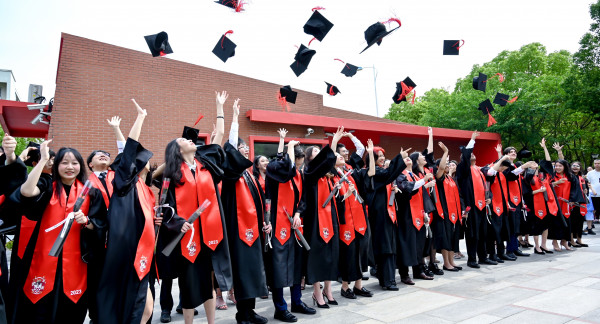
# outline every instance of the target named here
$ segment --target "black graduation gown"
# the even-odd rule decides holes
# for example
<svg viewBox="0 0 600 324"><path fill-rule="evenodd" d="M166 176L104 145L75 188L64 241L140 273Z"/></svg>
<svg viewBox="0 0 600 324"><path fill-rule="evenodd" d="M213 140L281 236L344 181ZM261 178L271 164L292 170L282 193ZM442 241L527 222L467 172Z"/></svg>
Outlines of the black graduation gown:
<svg viewBox="0 0 600 324"><path fill-rule="evenodd" d="M304 274L303 267L303 248L298 245L294 234L282 245L276 237L277 219L278 187L292 181L294 192L294 205L287 209L292 217L296 213L300 213L301 217L306 207L305 202L294 182L293 178L298 174L294 163L287 154L279 153L275 159L270 161L267 167L265 185L267 198L271 199L271 222L273 234L271 241L272 248L265 253L265 265L268 285L272 288L277 288L290 287L301 282L301 278Z"/></svg>
<svg viewBox="0 0 600 324"><path fill-rule="evenodd" d="M268 295L262 252L263 248L262 238L263 234L263 202L259 190L252 180L252 176L247 170L253 163L240 154L228 141L224 147L226 162L223 168L224 172L221 195L227 227L233 275L233 283L237 300L248 299ZM240 239L238 229L237 201L239 198L236 189L236 182L245 180L246 188L251 194L257 213L258 233L251 234L258 236L250 247Z"/></svg>
<svg viewBox="0 0 600 324"><path fill-rule="evenodd" d="M145 305L149 283L149 274L140 281L134 265L138 244L146 222L140 203L136 186L139 171L143 170L145 166L153 154L135 140L128 138L118 166L112 166L115 170L115 177L113 183L114 192L111 198L108 213L108 234L106 255L99 286L97 300L99 323L140 323ZM148 267L152 264L153 260L148 260Z"/></svg>
<svg viewBox="0 0 600 324"><path fill-rule="evenodd" d="M334 200L330 201L331 207L331 215L333 230L332 237L327 244L320 235L318 216L319 204L318 197L319 193L318 182L334 167L336 158L334 153L328 144L318 153L316 157L305 166L304 171L303 196L305 196L306 208L303 215L304 223L304 235L311 249L307 254L306 273L306 283L313 283L328 280L337 280L338 276L339 246L339 228L338 217L334 203ZM328 181L329 190L327 194L334 188L329 178Z"/></svg>
<svg viewBox="0 0 600 324"><path fill-rule="evenodd" d="M373 235L371 241L374 255L396 254L396 245L397 225L393 224L388 214L387 208L389 199L387 192L386 186L394 181L402 172L406 167L401 155L397 155L390 163L387 169L376 167L376 171L374 176L366 179L366 196L365 200L368 207L368 215L369 221ZM401 214L404 211L398 210Z"/></svg>
<svg viewBox="0 0 600 324"><path fill-rule="evenodd" d="M365 164L363 159L355 153L352 153L348 163L354 170L353 174L351 175L356 184L356 188L363 199L366 197L366 184L368 180L367 169L364 168ZM367 216L367 228L364 236L359 234L360 236L359 244L360 262L362 272L368 271L368 266L375 264L371 241L371 227ZM363 208L366 216L368 215L366 201L363 204Z"/></svg>
<svg viewBox="0 0 600 324"><path fill-rule="evenodd" d="M204 244L202 237L202 231L200 231L200 252L193 264L181 255L181 242L179 242L172 253L176 255L176 264L179 280L181 296L181 304L183 308L190 309L197 307L212 297L212 280L211 271L213 271L219 287L224 291L231 289L233 280L225 218L223 212L223 207L218 183L222 181L223 173L222 166L225 162L225 155L221 147L215 144L199 146L194 157L210 172L215 188L216 198L219 206L223 228L223 238L214 251ZM164 214L163 224L174 234L180 233L182 225L187 220L177 215L177 204L175 191L176 183L171 181L165 202L174 209L176 215L172 215L171 208L163 208ZM190 200L196 198L190 196ZM198 217L199 223L202 217Z"/></svg>
<svg viewBox="0 0 600 324"><path fill-rule="evenodd" d="M418 231L413 223L410 205L410 199L422 189L413 190L415 182L409 181L404 174L400 174L396 180L397 185L400 190L395 195L397 210L397 222L398 226L397 235L397 255L396 262L398 268L403 267L415 266L421 262L423 255L416 252L420 250L422 254L425 238L425 225Z"/></svg>
<svg viewBox="0 0 600 324"><path fill-rule="evenodd" d="M21 218L14 206L8 199L11 193L23 183L24 183L27 177L27 169L23 162L17 157L17 161L5 166L6 156L4 153L0 158L0 195L4 201L0 206L0 218L3 222L2 229L15 234L13 242L13 251L16 252L11 254L11 270L16 270L21 268L13 263L21 261L17 255L19 236L19 230ZM3 299L13 295L10 291L8 277L9 279L9 271L5 247L6 243L6 238L4 234L0 238L0 267L2 274L0 277L0 324L7 323L7 318L10 318L10 313L12 302L12 298L6 300L7 305ZM18 230L7 230L14 225Z"/></svg>
<svg viewBox="0 0 600 324"><path fill-rule="evenodd" d="M54 289L34 305L23 292L23 286L30 284L25 282L30 268L38 235L41 230L41 219L53 193L53 182L46 177L41 177L37 185L41 193L35 197L25 197L21 195L19 187L10 197L11 201L18 205L23 214L29 219L37 222L20 263L20 273L11 272L11 287L13 279L15 287L19 288L11 292L15 294L11 297L14 301L12 317L8 322L15 323L83 323L88 309L88 290L84 293L77 304L73 303L63 292L62 252L58 257L58 261L54 283ZM100 265L94 263L94 258L97 258L98 247L104 245L106 234L106 219L107 209L101 193L98 189L92 188L87 196L90 201L88 215L90 221L94 226L93 230L82 227L81 231L81 252L83 261L88 263L88 267ZM75 222L72 226L78 226Z"/></svg>
<svg viewBox="0 0 600 324"><path fill-rule="evenodd" d="M432 221L432 225L435 239L434 244L436 250L444 249L449 251L453 250L453 239L456 235L455 232L459 229L450 220L444 184L447 175L443 175L439 178L436 177L438 171L438 167L433 167L433 173L435 177L437 191L439 195L437 197L440 201L443 213L443 217L438 214L434 215L436 218ZM460 224L460 222L457 218L456 222Z"/></svg>
<svg viewBox="0 0 600 324"><path fill-rule="evenodd" d="M510 167L503 171L505 178L507 182L506 187L508 194L508 203L510 207L516 209L513 211L508 210L507 225L507 229L509 235L521 234L521 227L522 207L523 202L517 204L510 198L514 195L518 196L522 198L522 187L517 185L519 192L512 193L509 186L513 182L518 182L520 178L520 175L515 175L512 171L517 168L513 165Z"/></svg>
<svg viewBox="0 0 600 324"><path fill-rule="evenodd" d="M463 223L465 234L477 239L486 236L486 226L481 226L481 222L487 222L486 217L486 210L485 206L482 211L478 209L475 203L473 181L471 174L471 164L470 159L473 149L468 149L465 147L461 147L461 159L457 167L456 173L457 181L462 199L464 203L464 206L469 206L471 209L469 216L465 221L463 218ZM479 232L483 229L483 233Z"/></svg>
<svg viewBox="0 0 600 324"><path fill-rule="evenodd" d="M488 167L485 171L482 167L487 183L488 181L490 185L490 194L492 199L494 198L491 189L492 185L496 182L500 183L501 204L502 204L503 212L499 214L495 209L492 202L489 206L492 214L488 216L488 234L487 239L489 244L485 246L488 250L488 253L495 254L494 241L498 246L505 239L507 230L506 225L506 221L508 210L504 196L505 184L500 182L497 174L494 176L488 176L487 173Z"/></svg>
<svg viewBox="0 0 600 324"><path fill-rule="evenodd" d="M534 196L533 191L533 181L539 181L538 177L535 176L533 172L526 172L523 178L522 186L523 192L523 198L524 202L531 210L528 215L529 230L527 234L534 235L540 235L550 227L551 218L556 217L550 214L547 201L545 202L546 210L546 215L543 220L535 215L534 203L533 200ZM547 195L554 194L550 191L547 191Z"/></svg>

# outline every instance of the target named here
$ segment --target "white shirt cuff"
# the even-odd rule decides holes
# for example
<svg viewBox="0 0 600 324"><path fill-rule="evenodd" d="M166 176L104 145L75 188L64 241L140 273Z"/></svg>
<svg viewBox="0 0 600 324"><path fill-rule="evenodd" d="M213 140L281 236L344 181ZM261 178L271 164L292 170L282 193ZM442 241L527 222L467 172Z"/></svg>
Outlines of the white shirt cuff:
<svg viewBox="0 0 600 324"><path fill-rule="evenodd" d="M125 146L126 142L122 141L117 141L118 154L119 153L123 153Z"/></svg>
<svg viewBox="0 0 600 324"><path fill-rule="evenodd" d="M511 172L516 175L520 175L524 170L520 165L519 167L515 169L512 171Z"/></svg>
<svg viewBox="0 0 600 324"><path fill-rule="evenodd" d="M497 171L491 168L489 168L487 172L487 175L490 176L495 176L497 173Z"/></svg>
<svg viewBox="0 0 600 324"><path fill-rule="evenodd" d="M423 179L419 179L421 180L416 181L413 188L413 191L420 189L425 183L425 180Z"/></svg>
<svg viewBox="0 0 600 324"><path fill-rule="evenodd" d="M474 148L475 142L475 140L471 139L468 144L467 143L466 149L470 149Z"/></svg>

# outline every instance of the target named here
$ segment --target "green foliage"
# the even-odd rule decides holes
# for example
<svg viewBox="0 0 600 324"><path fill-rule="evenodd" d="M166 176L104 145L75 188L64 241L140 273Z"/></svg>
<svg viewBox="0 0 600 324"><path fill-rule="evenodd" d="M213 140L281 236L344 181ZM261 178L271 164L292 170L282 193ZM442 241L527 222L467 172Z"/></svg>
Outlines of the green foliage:
<svg viewBox="0 0 600 324"><path fill-rule="evenodd" d="M584 96L592 90L566 86L569 82L579 85L585 80L570 53L564 50L548 54L546 49L541 43L530 43L515 51L503 51L490 61L481 65L474 65L470 73L458 80L452 92L441 89L432 89L416 100L414 106L407 102L392 105L386 118L419 125L468 130L482 130L501 134L504 146L527 147L535 153L534 158L543 158L543 152L538 144L544 136L549 144L557 141L565 145L563 150L568 160L579 160L589 165L591 161L591 153L600 152L600 144L597 131L600 125L593 112L575 106L571 97L581 96L578 101L587 101L590 108L595 99ZM493 115L498 123L487 128L488 117L477 109L480 102L488 98L492 101L497 92L505 93L511 97L518 96L518 100L503 107L495 105ZM487 89L485 93L472 88L472 79L481 72L488 75ZM598 91L599 97L595 104L600 102L600 82L594 82L594 88ZM501 72L506 79L501 84L496 74ZM600 18L600 5L597 11Z"/></svg>
<svg viewBox="0 0 600 324"><path fill-rule="evenodd" d="M16 137L17 145L16 149L15 150L15 154L18 156L27 146L30 141L40 143L44 140L43 139L29 138L22 138ZM0 127L0 144L1 146L1 142L4 137L5 133L1 126Z"/></svg>

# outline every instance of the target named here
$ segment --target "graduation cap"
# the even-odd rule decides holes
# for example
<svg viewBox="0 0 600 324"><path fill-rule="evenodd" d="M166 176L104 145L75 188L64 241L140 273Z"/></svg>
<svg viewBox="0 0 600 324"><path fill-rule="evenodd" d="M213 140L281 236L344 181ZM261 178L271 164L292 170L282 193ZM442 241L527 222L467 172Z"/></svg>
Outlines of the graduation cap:
<svg viewBox="0 0 600 324"><path fill-rule="evenodd" d="M464 44L464 40L444 40L443 47L443 55L459 55L459 50ZM461 41L462 41L462 45L459 45Z"/></svg>
<svg viewBox="0 0 600 324"><path fill-rule="evenodd" d="M325 9L321 7L317 7L313 9L313 13L309 19L306 23L303 28L305 33L313 36L321 42L334 25L321 14L318 9Z"/></svg>
<svg viewBox="0 0 600 324"><path fill-rule="evenodd" d="M339 61L345 64L343 69L342 69L341 73L348 77L350 77L354 76L357 72L358 70L362 70L362 68L345 62L337 58L333 60L335 60Z"/></svg>
<svg viewBox="0 0 600 324"><path fill-rule="evenodd" d="M518 152L517 153L517 157L518 159L529 158L532 156L532 152L531 152L525 147Z"/></svg>
<svg viewBox="0 0 600 324"><path fill-rule="evenodd" d="M40 144L38 143L33 142L29 142L27 146L27 148L32 147L36 149L34 150L29 150L28 154L27 155L27 160L23 163L27 166L33 167L33 162L34 162L38 163L41 158L40 148Z"/></svg>
<svg viewBox="0 0 600 324"><path fill-rule="evenodd" d="M498 92L495 97L493 103L501 106L505 106L508 103L509 97L508 95L504 94Z"/></svg>
<svg viewBox="0 0 600 324"><path fill-rule="evenodd" d="M212 52L220 59L225 62L231 57L235 56L235 49L237 45L230 40L227 36L228 34L232 34L233 32L231 29L224 34L222 36L215 46Z"/></svg>
<svg viewBox="0 0 600 324"><path fill-rule="evenodd" d="M291 111L291 109L288 103L290 103L295 104L297 96L297 92L293 91L291 87L292 86L287 85L280 88L277 99L278 99L279 104L282 106L282 110L287 112Z"/></svg>
<svg viewBox="0 0 600 324"><path fill-rule="evenodd" d="M326 82L325 82L327 86L327 93L332 96L334 96L338 94L339 93L341 93L337 87L333 85Z"/></svg>
<svg viewBox="0 0 600 324"><path fill-rule="evenodd" d="M243 10L243 7L246 3L240 0L219 0L214 2L217 3L233 9L235 9L236 12L239 12Z"/></svg>
<svg viewBox="0 0 600 324"><path fill-rule="evenodd" d="M173 52L168 42L168 34L163 31L157 34L145 36L144 37L153 57L162 56L173 53Z"/></svg>
<svg viewBox="0 0 600 324"><path fill-rule="evenodd" d="M298 76L302 74L307 68L312 58L316 53L316 51L305 46L302 43L295 56L295 60L290 66L294 73Z"/></svg>
<svg viewBox="0 0 600 324"><path fill-rule="evenodd" d="M473 88L484 92L486 91L487 79L487 75L482 73L479 73L479 75L473 78Z"/></svg>
<svg viewBox="0 0 600 324"><path fill-rule="evenodd" d="M396 83L396 91L393 97L393 99L394 103L398 104L402 101L406 101L406 95L408 95L417 85L408 77L406 77L402 82Z"/></svg>
<svg viewBox="0 0 600 324"><path fill-rule="evenodd" d="M377 43L378 47L381 43L383 38L400 27L401 23L399 19L395 18L392 18L387 21L383 23L382 22L378 22L368 27L364 34L365 34L365 39L367 43L367 47L360 52L360 54L376 43ZM393 21L398 22L399 26L389 31L388 32L384 24Z"/></svg>
<svg viewBox="0 0 600 324"><path fill-rule="evenodd" d="M182 137L188 140L191 140L197 145L201 144L204 141L199 141L199 130L195 128L184 126Z"/></svg>
<svg viewBox="0 0 600 324"><path fill-rule="evenodd" d="M488 127L489 127L494 124L496 124L496 120L492 117L491 112L494 111L493 105L489 99L486 99L486 100L480 103L478 109L481 110L484 115L488 115Z"/></svg>

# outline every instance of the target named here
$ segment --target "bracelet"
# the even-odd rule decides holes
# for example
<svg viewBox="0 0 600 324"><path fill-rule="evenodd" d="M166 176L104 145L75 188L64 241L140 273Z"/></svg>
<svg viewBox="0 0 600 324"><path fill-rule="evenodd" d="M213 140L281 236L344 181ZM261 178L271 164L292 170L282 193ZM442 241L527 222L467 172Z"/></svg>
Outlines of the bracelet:
<svg viewBox="0 0 600 324"><path fill-rule="evenodd" d="M224 116L218 116L215 118L220 118L224 119Z"/></svg>
<svg viewBox="0 0 600 324"><path fill-rule="evenodd" d="M87 221L85 225L83 226L86 226L90 224L90 220L88 216L86 216Z"/></svg>

